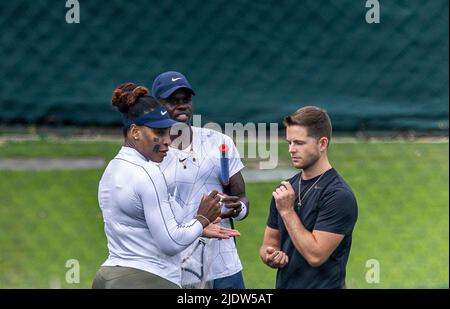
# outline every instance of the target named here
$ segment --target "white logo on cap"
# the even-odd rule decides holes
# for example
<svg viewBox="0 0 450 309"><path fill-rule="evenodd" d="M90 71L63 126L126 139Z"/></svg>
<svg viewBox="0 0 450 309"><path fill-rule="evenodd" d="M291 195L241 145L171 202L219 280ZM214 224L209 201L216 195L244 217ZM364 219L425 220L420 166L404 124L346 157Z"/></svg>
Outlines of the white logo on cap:
<svg viewBox="0 0 450 309"><path fill-rule="evenodd" d="M172 78L171 81L174 82L180 79L183 79L180 77L176 78Z"/></svg>
<svg viewBox="0 0 450 309"><path fill-rule="evenodd" d="M165 115L167 112L168 111L162 112L164 111L161 111L161 115Z"/></svg>

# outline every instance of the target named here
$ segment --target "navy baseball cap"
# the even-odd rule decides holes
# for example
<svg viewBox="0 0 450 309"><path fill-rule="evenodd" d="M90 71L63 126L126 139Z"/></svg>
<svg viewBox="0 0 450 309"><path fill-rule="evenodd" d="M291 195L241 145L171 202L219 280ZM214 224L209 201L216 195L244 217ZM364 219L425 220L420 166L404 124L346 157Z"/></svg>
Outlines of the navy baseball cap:
<svg viewBox="0 0 450 309"><path fill-rule="evenodd" d="M124 127L127 128L133 124L146 126L150 128L155 128L159 129L168 128L172 126L178 122L171 119L168 114L167 110L163 107L159 107L151 112L139 117L131 118L124 120Z"/></svg>
<svg viewBox="0 0 450 309"><path fill-rule="evenodd" d="M159 74L155 79L152 86L152 97L166 99L171 95L177 90L181 88L185 88L190 90L194 96L195 94L190 84L184 75L178 72L173 71L170 71Z"/></svg>

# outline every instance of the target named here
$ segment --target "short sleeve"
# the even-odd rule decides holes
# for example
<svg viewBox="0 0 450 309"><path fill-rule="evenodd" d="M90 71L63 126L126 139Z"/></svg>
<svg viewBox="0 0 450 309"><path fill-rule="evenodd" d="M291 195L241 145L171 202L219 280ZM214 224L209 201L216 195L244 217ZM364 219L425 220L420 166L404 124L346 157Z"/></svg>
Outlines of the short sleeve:
<svg viewBox="0 0 450 309"><path fill-rule="evenodd" d="M277 212L275 201L273 197L272 196L272 201L271 199L269 214L267 222L267 226L274 229L279 229L278 222L278 210Z"/></svg>
<svg viewBox="0 0 450 309"><path fill-rule="evenodd" d="M347 235L352 232L356 222L358 213L356 199L351 191L343 189L339 189L329 193L323 200L323 203L319 207L318 216L315 225L314 230L319 230L343 235Z"/></svg>
<svg viewBox="0 0 450 309"><path fill-rule="evenodd" d="M232 139L226 135L222 135L224 136L224 138L223 142L228 146L229 170L229 176L231 177L244 168L244 166L241 160L240 155Z"/></svg>

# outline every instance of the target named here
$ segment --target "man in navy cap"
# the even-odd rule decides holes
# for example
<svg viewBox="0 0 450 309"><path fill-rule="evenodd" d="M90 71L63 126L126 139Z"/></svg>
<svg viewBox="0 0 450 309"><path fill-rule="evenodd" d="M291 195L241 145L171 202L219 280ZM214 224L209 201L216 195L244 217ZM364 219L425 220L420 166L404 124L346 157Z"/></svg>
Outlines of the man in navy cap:
<svg viewBox="0 0 450 309"><path fill-rule="evenodd" d="M220 225L227 227L232 227L232 220L243 220L248 214L249 201L245 195L245 183L240 172L244 166L241 161L239 154L231 138L223 134L213 130L191 126L190 122L192 115L192 98L195 93L190 83L183 74L173 71L168 71L157 76L153 83L152 94L167 110L172 119L185 124L180 130L171 130L172 146L166 159L161 165L161 169L175 198L188 214L183 218L185 222L195 215L198 204L204 194L214 190L225 193L222 199L223 205ZM245 288L242 273L242 266L237 251L234 238L218 241L211 239L201 239L183 252L182 283L184 287L227 289L232 288ZM229 160L229 183L221 182L220 147L227 149L227 156Z"/></svg>
<svg viewBox="0 0 450 309"><path fill-rule="evenodd" d="M181 122L188 123L192 114L192 97L195 93L185 76L178 72L170 71L161 74L154 80L152 88L152 95L159 100L162 105L170 108L169 113L173 119L180 119Z"/></svg>

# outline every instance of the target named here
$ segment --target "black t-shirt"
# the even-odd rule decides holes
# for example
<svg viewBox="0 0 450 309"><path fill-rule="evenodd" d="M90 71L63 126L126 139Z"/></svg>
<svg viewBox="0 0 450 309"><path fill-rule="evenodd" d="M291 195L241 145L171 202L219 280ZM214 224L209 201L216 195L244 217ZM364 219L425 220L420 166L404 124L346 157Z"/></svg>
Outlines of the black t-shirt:
<svg viewBox="0 0 450 309"><path fill-rule="evenodd" d="M276 284L276 288L288 289L293 288L297 289L308 288L345 288L346 265L349 256L352 239L352 232L357 219L358 212L356 199L351 189L333 167L324 173L321 179L317 182L320 176L307 180L301 180L301 199L302 205L298 208L298 195L299 173L289 180L295 191L295 197L294 208L302 223L308 231L318 230L345 235L342 241L330 256L327 261L318 267L312 267L296 249L276 208L275 202L272 197L267 226L279 230L282 251L288 255L289 261L285 267L278 269Z"/></svg>

